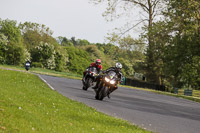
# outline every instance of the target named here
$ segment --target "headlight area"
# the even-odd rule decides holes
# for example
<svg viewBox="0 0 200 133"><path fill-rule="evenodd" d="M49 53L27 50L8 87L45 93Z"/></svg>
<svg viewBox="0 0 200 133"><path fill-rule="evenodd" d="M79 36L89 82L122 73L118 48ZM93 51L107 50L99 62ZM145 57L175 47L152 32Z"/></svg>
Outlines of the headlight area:
<svg viewBox="0 0 200 133"><path fill-rule="evenodd" d="M110 80L109 78L105 77L105 81L111 84L115 84L117 82L114 80Z"/></svg>
<svg viewBox="0 0 200 133"><path fill-rule="evenodd" d="M110 78L109 80L106 76L105 79L106 82L110 82Z"/></svg>
<svg viewBox="0 0 200 133"><path fill-rule="evenodd" d="M115 84L115 82L116 81L112 80L111 79L110 84Z"/></svg>

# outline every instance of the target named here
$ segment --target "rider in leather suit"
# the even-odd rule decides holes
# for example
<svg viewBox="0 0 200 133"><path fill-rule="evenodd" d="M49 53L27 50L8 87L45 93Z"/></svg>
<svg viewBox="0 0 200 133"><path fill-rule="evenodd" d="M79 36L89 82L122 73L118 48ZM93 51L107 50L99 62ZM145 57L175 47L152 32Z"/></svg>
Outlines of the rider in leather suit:
<svg viewBox="0 0 200 133"><path fill-rule="evenodd" d="M122 64L120 63L116 63L115 67L111 67L102 72L103 73L108 73L111 71L117 72L116 73L118 77L118 80L121 82L123 82L123 73L121 72L122 66ZM96 78L97 82L95 86L92 88L96 90L97 89L100 82L100 76L99 76ZM113 88L112 89L110 93L109 91L108 97L109 98L110 98L109 94L111 93L118 88L117 86Z"/></svg>
<svg viewBox="0 0 200 133"><path fill-rule="evenodd" d="M96 67L98 73L100 73L101 70L102 72L103 66L101 64L101 60L100 59L96 59L96 62L91 63L89 67L83 72L83 80L82 78L83 82L85 80L85 76L88 68L92 67Z"/></svg>

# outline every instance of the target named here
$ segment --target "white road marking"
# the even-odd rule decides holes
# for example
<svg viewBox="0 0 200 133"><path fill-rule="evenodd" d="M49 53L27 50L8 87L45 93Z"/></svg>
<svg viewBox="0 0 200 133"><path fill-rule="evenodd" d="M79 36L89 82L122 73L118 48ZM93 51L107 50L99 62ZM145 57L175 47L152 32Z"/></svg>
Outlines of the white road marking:
<svg viewBox="0 0 200 133"><path fill-rule="evenodd" d="M55 90L48 82L39 75L38 75L40 79L44 82L53 90Z"/></svg>

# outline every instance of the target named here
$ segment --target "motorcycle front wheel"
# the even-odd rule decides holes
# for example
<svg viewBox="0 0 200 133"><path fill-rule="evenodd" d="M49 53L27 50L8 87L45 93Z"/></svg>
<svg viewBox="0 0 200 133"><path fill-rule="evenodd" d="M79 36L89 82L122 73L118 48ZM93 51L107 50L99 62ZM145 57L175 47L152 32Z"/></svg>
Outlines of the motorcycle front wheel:
<svg viewBox="0 0 200 133"><path fill-rule="evenodd" d="M95 98L99 100L103 100L105 96L106 97L108 93L108 88L105 86L102 87L102 88L98 90Z"/></svg>

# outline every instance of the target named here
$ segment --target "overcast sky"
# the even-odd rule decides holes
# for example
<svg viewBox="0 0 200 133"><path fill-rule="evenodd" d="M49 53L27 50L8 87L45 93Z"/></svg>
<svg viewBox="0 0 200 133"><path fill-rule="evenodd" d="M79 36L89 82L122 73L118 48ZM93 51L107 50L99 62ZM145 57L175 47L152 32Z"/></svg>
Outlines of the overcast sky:
<svg viewBox="0 0 200 133"><path fill-rule="evenodd" d="M0 0L0 18L4 20L5 19L16 20L18 23L21 22L23 23L27 21L46 25L48 27L53 31L53 37L63 36L69 38L73 36L77 39L85 39L92 43L103 43L105 39L106 34L112 30L113 28L122 26L125 22L121 20L114 22L106 22L105 18L101 16L104 10L105 10L106 6L102 4L96 6L93 4L89 3L89 0Z"/></svg>

